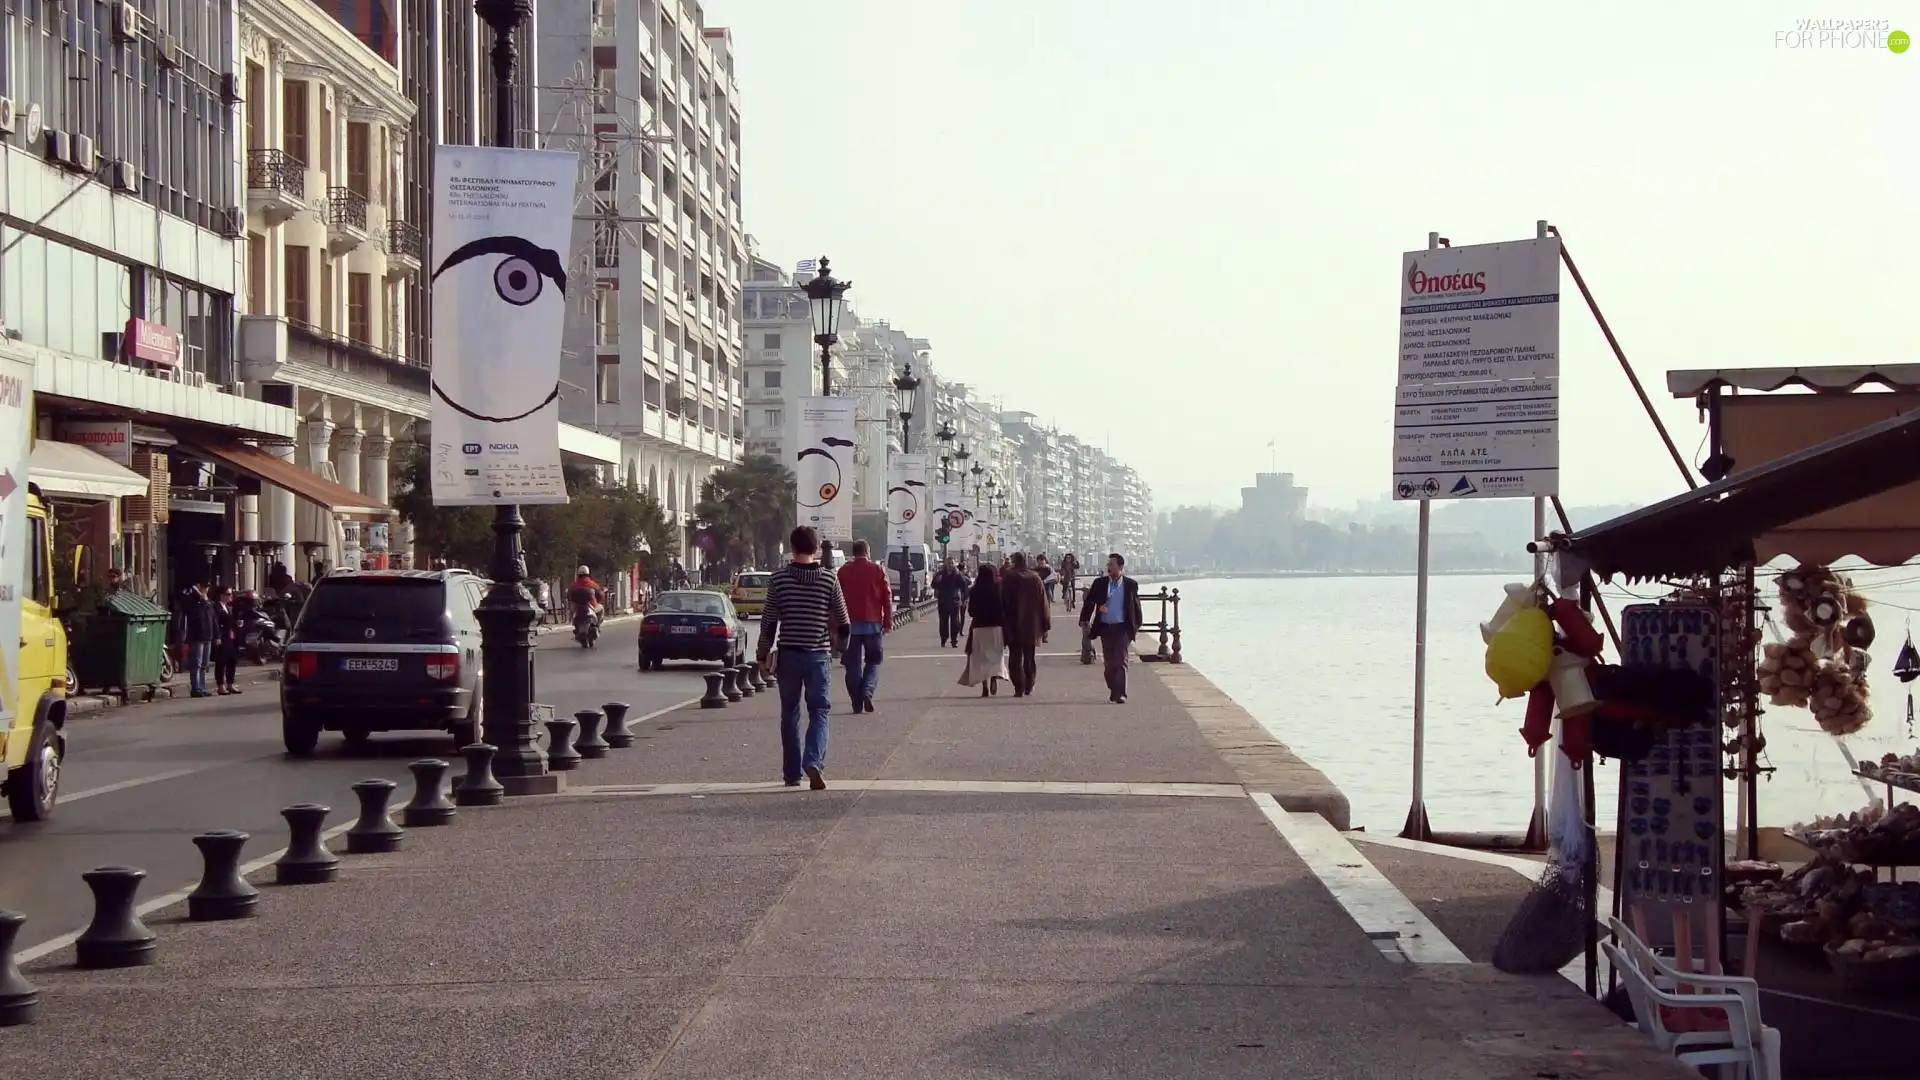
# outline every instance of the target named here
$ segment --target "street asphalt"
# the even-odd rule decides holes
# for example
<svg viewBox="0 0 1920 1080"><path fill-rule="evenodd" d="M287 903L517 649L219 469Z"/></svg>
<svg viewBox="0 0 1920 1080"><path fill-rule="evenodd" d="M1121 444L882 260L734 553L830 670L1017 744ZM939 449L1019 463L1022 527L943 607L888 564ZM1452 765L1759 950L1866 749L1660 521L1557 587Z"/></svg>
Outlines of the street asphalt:
<svg viewBox="0 0 1920 1080"><path fill-rule="evenodd" d="M34 824L13 823L0 809L0 906L30 916L18 944L21 949L85 926L93 901L79 875L102 865L131 865L149 872L140 894L146 899L194 884L202 867L190 836L211 829L238 828L253 835L247 850L252 856L284 846L288 832L280 808L311 801L332 807L328 825L353 821L358 807L349 785L364 778L389 778L400 784L396 806L412 792L408 762L425 757L442 758L461 770L450 736L430 733L379 734L366 754L349 754L338 735L324 736L317 757L300 761L286 757L281 739L277 681L257 681L235 697L187 698L88 712L70 721L59 803L51 820ZM582 650L565 633L545 634L538 639L536 678L541 701L555 705L559 716L612 701L627 701L636 717L698 697L709 665L671 664L662 672L638 673L633 638L636 620L612 621L596 650Z"/></svg>

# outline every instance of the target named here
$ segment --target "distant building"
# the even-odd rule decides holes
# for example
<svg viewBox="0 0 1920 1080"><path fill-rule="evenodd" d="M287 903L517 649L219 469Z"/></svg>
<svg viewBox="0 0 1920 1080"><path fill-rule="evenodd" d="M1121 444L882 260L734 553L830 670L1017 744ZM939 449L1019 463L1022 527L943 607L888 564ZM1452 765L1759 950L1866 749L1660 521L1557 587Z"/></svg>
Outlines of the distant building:
<svg viewBox="0 0 1920 1080"><path fill-rule="evenodd" d="M1296 486L1292 473L1257 473L1254 486L1242 488L1242 509L1248 518L1265 527L1292 528L1304 520L1309 489Z"/></svg>

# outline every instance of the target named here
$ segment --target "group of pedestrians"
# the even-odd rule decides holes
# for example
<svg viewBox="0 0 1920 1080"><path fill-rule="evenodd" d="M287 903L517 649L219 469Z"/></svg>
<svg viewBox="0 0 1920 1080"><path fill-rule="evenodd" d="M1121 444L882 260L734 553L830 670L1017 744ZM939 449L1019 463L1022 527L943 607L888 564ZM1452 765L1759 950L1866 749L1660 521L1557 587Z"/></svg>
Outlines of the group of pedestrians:
<svg viewBox="0 0 1920 1080"><path fill-rule="evenodd" d="M241 624L232 588L200 582L189 586L175 600L172 624L175 640L181 647L181 664L188 676L191 696L197 698L218 695L236 695L242 692L236 685L241 633ZM211 670L215 692L208 691L208 675Z"/></svg>

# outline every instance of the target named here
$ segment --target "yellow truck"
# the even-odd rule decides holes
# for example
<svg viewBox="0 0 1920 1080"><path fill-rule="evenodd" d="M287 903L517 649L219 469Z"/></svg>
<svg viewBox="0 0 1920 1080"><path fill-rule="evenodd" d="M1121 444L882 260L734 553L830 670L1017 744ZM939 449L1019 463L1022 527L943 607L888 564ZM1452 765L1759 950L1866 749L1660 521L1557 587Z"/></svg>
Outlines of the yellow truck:
<svg viewBox="0 0 1920 1080"><path fill-rule="evenodd" d="M5 763L4 791L15 822L40 821L52 814L57 798L61 764L65 751L67 644L64 628L56 615L53 589L52 520L48 505L31 483L28 471L34 424L32 366L22 361L0 356L0 759Z"/></svg>

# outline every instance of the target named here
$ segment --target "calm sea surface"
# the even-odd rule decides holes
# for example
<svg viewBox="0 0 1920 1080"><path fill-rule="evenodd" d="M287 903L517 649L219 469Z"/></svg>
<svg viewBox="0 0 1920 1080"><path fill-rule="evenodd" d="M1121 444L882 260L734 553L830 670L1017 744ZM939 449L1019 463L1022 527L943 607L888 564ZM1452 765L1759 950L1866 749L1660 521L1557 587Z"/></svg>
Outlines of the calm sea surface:
<svg viewBox="0 0 1920 1080"><path fill-rule="evenodd" d="M1410 576L1277 579L1212 579L1181 582L1184 658L1343 789L1352 803L1354 823L1374 831L1397 831L1405 822L1410 801L1412 668L1415 580ZM1524 831L1532 802L1532 765L1519 734L1525 700L1495 704L1497 694L1485 673L1478 624L1492 615L1511 576L1439 576L1431 579L1427 660L1426 797L1431 827L1446 831ZM1759 815L1762 825L1789 825L1822 814L1859 809L1867 798L1835 740L1819 731L1807 711L1762 705L1768 757L1777 770L1760 788ZM1847 743L1859 759L1917 749L1905 726L1907 689L1890 672L1913 612L1920 610L1920 566L1849 571L1872 602L1877 631L1870 681L1875 718ZM1595 775L1600 806L1613 806L1618 768L1609 765ZM1611 589L1605 597L1613 613L1639 599Z"/></svg>

